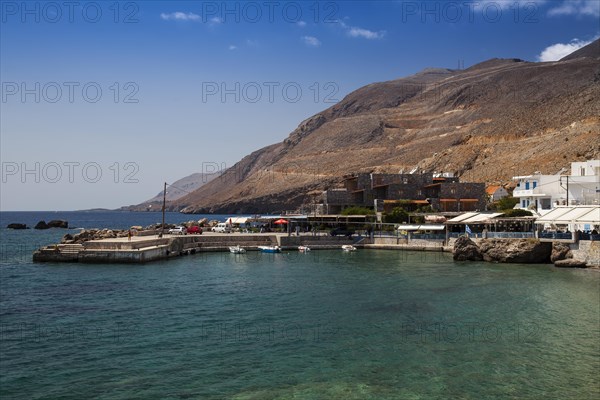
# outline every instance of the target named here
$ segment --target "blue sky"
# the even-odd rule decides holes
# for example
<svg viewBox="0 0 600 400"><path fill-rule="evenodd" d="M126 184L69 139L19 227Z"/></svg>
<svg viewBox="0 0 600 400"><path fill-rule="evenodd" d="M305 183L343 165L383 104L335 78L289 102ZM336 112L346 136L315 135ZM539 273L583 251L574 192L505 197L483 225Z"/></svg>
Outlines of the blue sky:
<svg viewBox="0 0 600 400"><path fill-rule="evenodd" d="M493 57L520 58L531 61L553 61L587 43L600 35L600 2L596 0L545 1L483 0L476 2L451 1L225 2L181 1L80 2L71 5L61 2L1 2L0 68L2 91L0 127L1 133L2 189L0 193L0 210L67 210L97 207L114 208L143 201L161 190L163 181L171 182L214 165L229 166L258 148L283 140L301 121L341 100L346 94L366 84L403 77L429 67L457 68L460 59L466 67Z"/></svg>

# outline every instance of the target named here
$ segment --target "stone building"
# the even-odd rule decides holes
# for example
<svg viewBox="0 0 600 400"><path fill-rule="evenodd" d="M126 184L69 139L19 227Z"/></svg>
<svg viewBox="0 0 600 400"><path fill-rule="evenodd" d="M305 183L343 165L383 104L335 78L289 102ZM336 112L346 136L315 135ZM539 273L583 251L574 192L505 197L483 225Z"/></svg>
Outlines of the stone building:
<svg viewBox="0 0 600 400"><path fill-rule="evenodd" d="M388 212L399 205L412 211L425 206L430 206L437 211L448 212L484 210L486 203L485 185L481 183L460 183L458 178L445 173L445 176L435 175L431 173L411 174L373 174L364 173L345 177L344 182L344 188L326 190L323 194L324 211L329 214L338 214L346 207L357 206L366 207Z"/></svg>

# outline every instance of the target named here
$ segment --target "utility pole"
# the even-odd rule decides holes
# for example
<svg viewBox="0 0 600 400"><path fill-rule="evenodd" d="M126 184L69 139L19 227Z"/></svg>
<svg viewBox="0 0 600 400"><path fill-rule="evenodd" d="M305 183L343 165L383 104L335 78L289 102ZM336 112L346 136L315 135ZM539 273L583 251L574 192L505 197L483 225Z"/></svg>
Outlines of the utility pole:
<svg viewBox="0 0 600 400"><path fill-rule="evenodd" d="M569 206L569 175L567 175L566 178L566 202L567 204L565 205Z"/></svg>
<svg viewBox="0 0 600 400"><path fill-rule="evenodd" d="M165 221L166 197L166 194L167 184L165 181L164 185L163 196L162 216L162 221L161 232L159 236L161 239L164 233Z"/></svg>

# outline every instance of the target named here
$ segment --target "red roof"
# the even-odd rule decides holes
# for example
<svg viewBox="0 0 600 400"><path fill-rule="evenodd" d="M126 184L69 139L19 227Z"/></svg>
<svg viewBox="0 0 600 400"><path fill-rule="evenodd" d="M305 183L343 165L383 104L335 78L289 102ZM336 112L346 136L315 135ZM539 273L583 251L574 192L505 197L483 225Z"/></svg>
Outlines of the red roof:
<svg viewBox="0 0 600 400"><path fill-rule="evenodd" d="M501 186L499 185L491 185L486 188L486 193L489 195L493 195L497 190L501 188Z"/></svg>

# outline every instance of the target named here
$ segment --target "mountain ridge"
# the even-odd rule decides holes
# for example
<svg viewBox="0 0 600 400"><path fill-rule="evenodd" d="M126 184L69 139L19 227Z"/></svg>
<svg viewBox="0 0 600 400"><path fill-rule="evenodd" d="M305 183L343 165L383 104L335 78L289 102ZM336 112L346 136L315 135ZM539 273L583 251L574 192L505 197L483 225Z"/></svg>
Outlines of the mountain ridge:
<svg viewBox="0 0 600 400"><path fill-rule="evenodd" d="M350 93L338 103L304 120L282 141L252 152L211 182L169 204L169 209L190 212L247 213L290 210L315 200L313 194L321 190L338 185L346 174L361 172L395 172L414 169L431 172L454 172L464 181L505 182L513 176L538 170L551 174L573 161L597 157L600 152L600 104L596 99L600 98L600 60L590 56L586 48L573 58L555 62L539 63L513 59L490 59L463 70L426 69L408 77L366 85Z"/></svg>

